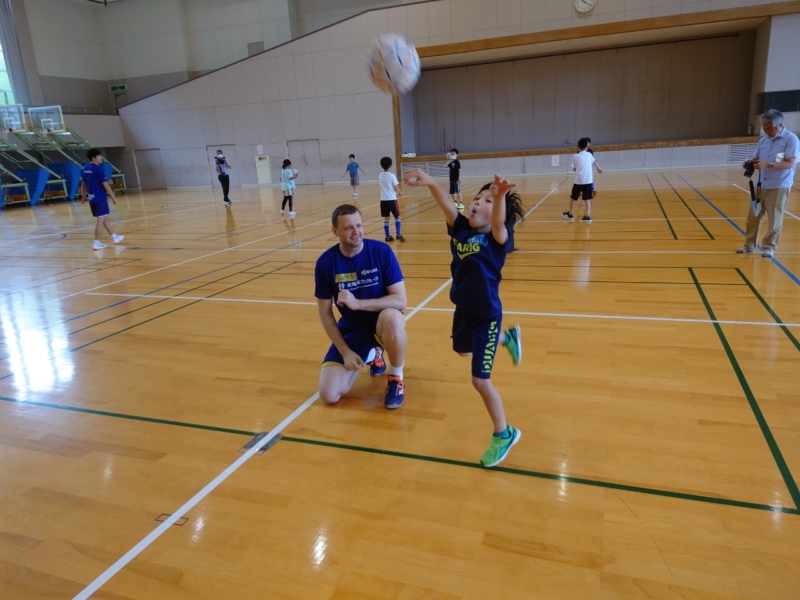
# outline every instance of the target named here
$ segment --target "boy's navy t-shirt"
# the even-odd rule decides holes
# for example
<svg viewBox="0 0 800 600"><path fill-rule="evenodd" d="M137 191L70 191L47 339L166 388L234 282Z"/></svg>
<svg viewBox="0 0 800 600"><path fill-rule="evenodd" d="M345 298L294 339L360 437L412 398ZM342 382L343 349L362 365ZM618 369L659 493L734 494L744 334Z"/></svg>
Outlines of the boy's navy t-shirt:
<svg viewBox="0 0 800 600"><path fill-rule="evenodd" d="M107 201L107 194L102 184L108 181L102 165L88 163L83 166L81 176L86 185L87 191L87 200L90 202L100 202Z"/></svg>
<svg viewBox="0 0 800 600"><path fill-rule="evenodd" d="M356 162L350 162L347 166L349 173L350 177L356 177L358 174L359 164Z"/></svg>
<svg viewBox="0 0 800 600"><path fill-rule="evenodd" d="M451 250L453 258L451 265L453 281L450 294L451 302L473 314L489 317L502 313L502 307L499 295L499 285L502 278L501 271L510 247L510 233L505 244L498 243L490 232L485 234L472 231L469 225L469 220L459 213L452 227L448 226L448 233L451 237Z"/></svg>
<svg viewBox="0 0 800 600"><path fill-rule="evenodd" d="M333 299L335 305L339 290L347 289L358 299L376 299L388 295L388 287L400 282L404 279L395 255L387 244L375 240L363 239L364 246L360 253L353 257L347 257L342 253L338 244L324 252L316 262L315 273L315 297L319 299ZM355 311L345 306L337 306L342 318L338 322L339 328L354 329L374 326L380 312L362 311Z"/></svg>
<svg viewBox="0 0 800 600"><path fill-rule="evenodd" d="M459 172L461 168L460 160L454 158L448 165L450 170L449 173L449 179L451 182L455 182L459 181L459 176L460 178Z"/></svg>

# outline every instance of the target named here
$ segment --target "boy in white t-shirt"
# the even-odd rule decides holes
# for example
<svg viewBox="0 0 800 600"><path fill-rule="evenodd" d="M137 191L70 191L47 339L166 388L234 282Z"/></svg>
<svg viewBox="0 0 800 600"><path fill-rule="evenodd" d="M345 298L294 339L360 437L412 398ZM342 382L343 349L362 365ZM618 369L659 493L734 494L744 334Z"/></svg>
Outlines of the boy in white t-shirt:
<svg viewBox="0 0 800 600"><path fill-rule="evenodd" d="M592 199L594 195L593 173L593 169L597 168L598 173L602 174L602 169L596 164L593 153L587 152L589 143L587 138L581 138L578 143L579 152L573 156L572 167L576 174L574 184L570 196L570 203L568 212L561 213L563 217L569 220L574 220L573 209L575 203L581 195L586 205L586 213L581 221L588 223L592 223L591 211Z"/></svg>
<svg viewBox="0 0 800 600"><path fill-rule="evenodd" d="M380 164L384 172L379 175L379 181L381 192L381 215L384 219L385 242L390 242L395 240L390 234L389 217L391 213L395 218L396 233L397 239L402 242L406 240L401 234L401 223L399 207L398 196L402 196L396 176L388 170L392 167L393 162L390 157L384 157L380 160Z"/></svg>

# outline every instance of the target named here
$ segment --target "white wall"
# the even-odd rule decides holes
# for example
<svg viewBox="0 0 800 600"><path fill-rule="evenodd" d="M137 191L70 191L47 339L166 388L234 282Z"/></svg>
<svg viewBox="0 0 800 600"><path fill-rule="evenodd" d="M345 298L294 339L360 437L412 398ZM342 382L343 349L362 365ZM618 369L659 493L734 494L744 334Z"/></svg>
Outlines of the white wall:
<svg viewBox="0 0 800 600"><path fill-rule="evenodd" d="M101 41L98 37L95 19L95 9L87 2L86 7L61 0L25 0L25 6L31 33L39 75L98 80L109 80L108 64L105 58Z"/></svg>
<svg viewBox="0 0 800 600"><path fill-rule="evenodd" d="M183 0L129 0L104 7L93 9L97 28L96 37L102 41L102 51L107 65L108 79L115 80L166 73L190 71L190 62L186 14Z"/></svg>
<svg viewBox="0 0 800 600"><path fill-rule="evenodd" d="M94 146L102 148L116 148L125 146L122 125L122 119L116 115L96 115L66 114L64 119L69 128L88 141Z"/></svg>
<svg viewBox="0 0 800 600"><path fill-rule="evenodd" d="M289 0L203 0L186 0L186 11L191 52L191 70L199 72L216 69L248 57L247 43L263 42L266 49L273 47L292 39L296 26L293 22Z"/></svg>

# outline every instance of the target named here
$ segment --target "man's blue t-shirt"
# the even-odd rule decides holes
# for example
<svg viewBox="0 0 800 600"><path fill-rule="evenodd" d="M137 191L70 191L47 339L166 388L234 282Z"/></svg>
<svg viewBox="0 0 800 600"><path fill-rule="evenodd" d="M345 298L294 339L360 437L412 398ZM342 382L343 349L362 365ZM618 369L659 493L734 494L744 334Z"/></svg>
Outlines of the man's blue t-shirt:
<svg viewBox="0 0 800 600"><path fill-rule="evenodd" d="M352 162L348 163L347 168L349 172L350 177L356 177L358 174L359 164L356 162Z"/></svg>
<svg viewBox="0 0 800 600"><path fill-rule="evenodd" d="M324 252L316 262L315 273L315 297L319 299L333 299L335 305L339 290L348 289L358 300L375 299L388 295L388 287L404 280L395 255L387 244L373 240L364 239L362 251L354 257L347 257L342 253L338 244ZM355 311L345 306L337 306L342 316L338 323L340 328L356 328L374 326L380 312L362 311Z"/></svg>
<svg viewBox="0 0 800 600"><path fill-rule="evenodd" d="M510 246L510 234L505 244L498 243L491 233L477 233L471 230L468 219L459 213L452 227L448 226L448 233L451 237L451 250L453 257L451 268L453 280L450 295L451 301L459 307L477 315L489 317L502 313L502 307L499 295L499 285L502 278L501 271Z"/></svg>
<svg viewBox="0 0 800 600"><path fill-rule="evenodd" d="M102 165L90 163L86 163L83 168L81 176L86 185L87 191L87 200L90 202L100 202L107 201L107 194L102 184L108 181Z"/></svg>

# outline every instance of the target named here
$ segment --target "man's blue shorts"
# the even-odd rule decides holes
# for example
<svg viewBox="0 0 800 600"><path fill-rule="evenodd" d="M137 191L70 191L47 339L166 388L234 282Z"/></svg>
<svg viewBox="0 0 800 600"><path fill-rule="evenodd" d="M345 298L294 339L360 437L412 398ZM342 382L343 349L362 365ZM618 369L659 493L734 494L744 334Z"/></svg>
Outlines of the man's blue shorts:
<svg viewBox="0 0 800 600"><path fill-rule="evenodd" d="M377 346L383 347L382 342L378 336L376 331L377 319L370 325L354 328L340 327L340 332L347 346L360 357L365 364L366 364L372 350ZM323 367L330 366L340 366L344 364L344 360L336 346L332 344L330 347L323 360Z"/></svg>

